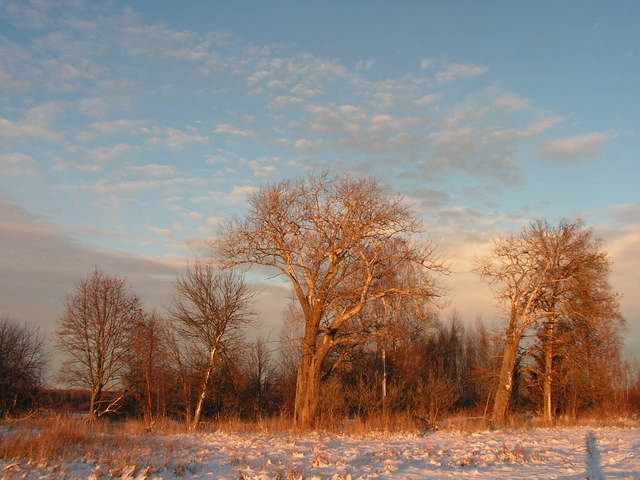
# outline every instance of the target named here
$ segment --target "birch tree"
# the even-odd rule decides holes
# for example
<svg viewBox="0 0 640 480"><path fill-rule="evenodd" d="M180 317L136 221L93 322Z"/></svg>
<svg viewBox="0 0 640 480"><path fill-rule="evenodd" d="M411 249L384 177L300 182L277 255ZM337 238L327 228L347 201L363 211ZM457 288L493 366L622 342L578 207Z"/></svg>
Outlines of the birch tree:
<svg viewBox="0 0 640 480"><path fill-rule="evenodd" d="M101 416L112 411L123 398L124 394L120 393L113 398L104 396L106 392L119 386L126 369L130 333L132 328L142 320L144 314L139 298L128 291L125 280L115 276L109 276L96 270L77 286L74 293L67 299L65 311L59 322L57 334L58 346L66 357L62 370L62 377L70 384L90 389L90 398L89 413L91 417Z"/></svg>
<svg viewBox="0 0 640 480"><path fill-rule="evenodd" d="M351 345L371 339L372 332L358 329L356 320L370 302L394 297L413 298L428 302L439 295L431 273L443 271L442 265L436 261L432 245L420 246L413 242L421 227L420 223L399 197L392 195L374 180L320 175L264 187L250 199L249 211L243 220L231 223L217 246L228 266L251 264L267 267L289 280L304 317L304 332L301 342L301 358L297 376L294 418L296 425L307 427L315 423L321 384L321 372L327 355L338 345ZM398 285L384 281L402 269L415 271L411 281Z"/></svg>
<svg viewBox="0 0 640 480"><path fill-rule="evenodd" d="M189 428L195 430L199 425L211 377L217 362L224 349L230 348L240 337L242 329L251 321L251 314L249 310L252 294L242 276L231 270L218 271L210 264L196 263L186 271L184 275L177 280L176 289L176 297L172 313L172 317L180 336L187 340L201 353L204 359L204 367L198 390L194 413Z"/></svg>

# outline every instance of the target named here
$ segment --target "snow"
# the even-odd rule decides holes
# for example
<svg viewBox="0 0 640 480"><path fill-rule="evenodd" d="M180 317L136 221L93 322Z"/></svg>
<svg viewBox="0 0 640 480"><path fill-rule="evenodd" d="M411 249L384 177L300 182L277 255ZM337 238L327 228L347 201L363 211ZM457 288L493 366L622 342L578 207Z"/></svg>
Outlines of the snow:
<svg viewBox="0 0 640 480"><path fill-rule="evenodd" d="M602 427L575 427L571 428L542 428L514 431L492 431L469 433L449 431L441 431L423 435L374 433L360 437L319 433L296 436L291 434L232 434L222 433L145 436L151 447L135 464L126 463L117 468L101 464L101 458L38 465L0 461L0 478L136 478L235 479L376 479L402 478L411 479L489 478L494 479L577 479L592 478L640 479L640 428ZM161 442L171 446L166 449L156 448ZM156 457L148 452L158 452Z"/></svg>

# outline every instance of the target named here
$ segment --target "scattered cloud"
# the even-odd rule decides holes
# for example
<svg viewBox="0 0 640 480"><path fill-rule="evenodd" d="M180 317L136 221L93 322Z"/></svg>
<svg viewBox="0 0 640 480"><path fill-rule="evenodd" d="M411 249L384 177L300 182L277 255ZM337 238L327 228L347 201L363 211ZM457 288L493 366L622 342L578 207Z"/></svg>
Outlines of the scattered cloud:
<svg viewBox="0 0 640 480"><path fill-rule="evenodd" d="M13 176L23 176L35 174L37 170L34 160L30 155L14 152L14 153L0 154L0 175Z"/></svg>
<svg viewBox="0 0 640 480"><path fill-rule="evenodd" d="M449 63L442 69L436 73L436 83L444 83L466 78L471 77L479 76L484 74L488 71L487 67L472 64L456 63Z"/></svg>
<svg viewBox="0 0 640 480"><path fill-rule="evenodd" d="M361 60L357 61L356 66L356 70L362 70L366 71L371 70L374 66L377 60L373 59L369 59L367 60Z"/></svg>
<svg viewBox="0 0 640 480"><path fill-rule="evenodd" d="M228 135L241 137L246 138L252 138L256 137L256 133L252 130L246 129L242 129L233 125L225 123L220 123L215 126L214 132L223 135Z"/></svg>
<svg viewBox="0 0 640 480"><path fill-rule="evenodd" d="M432 105L438 101L439 95L435 94L427 94L415 100L415 104L421 106L428 106Z"/></svg>
<svg viewBox="0 0 640 480"><path fill-rule="evenodd" d="M434 59L430 58L422 58L419 62L419 68L423 70L426 70L432 67L436 62Z"/></svg>
<svg viewBox="0 0 640 480"><path fill-rule="evenodd" d="M230 196L236 199L243 199L243 200L259 191L259 187L248 185L234 185L230 193Z"/></svg>
<svg viewBox="0 0 640 480"><path fill-rule="evenodd" d="M277 165L280 161L280 158L276 157L270 157L266 158L262 158L258 160L252 160L248 162L254 176L261 178L269 178L274 176L277 172Z"/></svg>
<svg viewBox="0 0 640 480"><path fill-rule="evenodd" d="M83 114L87 116L96 118L105 117L108 112L108 106L106 101L102 98L98 97L88 98L81 99L78 103L78 110Z"/></svg>
<svg viewBox="0 0 640 480"><path fill-rule="evenodd" d="M541 154L544 159L554 161L570 161L593 158L599 155L603 145L608 141L612 139L612 135L607 132L593 132L549 141L542 145Z"/></svg>
<svg viewBox="0 0 640 480"><path fill-rule="evenodd" d="M625 204L621 204L610 206L610 212L613 219L617 222L623 225L640 225L640 203L629 203Z"/></svg>
<svg viewBox="0 0 640 480"><path fill-rule="evenodd" d="M62 135L51 128L51 122L64 110L64 106L58 102L47 102L45 103L28 109L20 120L12 120L0 117L0 145L4 143L13 143L31 139L62 140Z"/></svg>
<svg viewBox="0 0 640 480"><path fill-rule="evenodd" d="M270 108L277 109L285 108L290 106L302 104L303 100L300 98L292 96L276 96L270 103Z"/></svg>
<svg viewBox="0 0 640 480"><path fill-rule="evenodd" d="M175 166L171 165L149 164L144 165L136 166L131 166L127 167L127 171L139 176L162 177L168 177L175 176L176 172Z"/></svg>
<svg viewBox="0 0 640 480"><path fill-rule="evenodd" d="M167 147L171 149L179 149L189 145L200 144L209 144L209 137L200 133L195 129L183 130L175 128L154 128L152 135L147 141L152 145L159 145Z"/></svg>

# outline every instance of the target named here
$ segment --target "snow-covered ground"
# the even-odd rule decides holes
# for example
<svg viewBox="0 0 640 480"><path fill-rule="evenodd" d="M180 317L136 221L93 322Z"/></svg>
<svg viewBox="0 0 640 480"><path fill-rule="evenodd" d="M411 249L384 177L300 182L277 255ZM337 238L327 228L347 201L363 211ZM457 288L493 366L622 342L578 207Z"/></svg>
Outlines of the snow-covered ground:
<svg viewBox="0 0 640 480"><path fill-rule="evenodd" d="M283 434L229 434L221 433L190 435L147 436L143 442L150 447L133 463L130 455L107 455L108 463L99 452L95 458L80 458L73 462L41 464L0 462L0 477L5 478L143 478L268 479L325 478L334 479L361 478L382 479L395 478L422 479L426 478L565 479L603 478L618 479L640 479L640 428L587 428L579 427L469 433L442 431L424 435L376 434L360 437L320 434L310 434L299 436Z"/></svg>

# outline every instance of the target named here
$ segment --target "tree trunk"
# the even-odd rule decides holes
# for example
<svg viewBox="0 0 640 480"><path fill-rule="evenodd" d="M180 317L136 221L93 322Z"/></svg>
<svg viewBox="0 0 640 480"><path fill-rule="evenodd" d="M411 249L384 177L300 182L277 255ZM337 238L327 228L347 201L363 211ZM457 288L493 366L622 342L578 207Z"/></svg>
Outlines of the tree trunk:
<svg viewBox="0 0 640 480"><path fill-rule="evenodd" d="M198 427L200 420L203 406L206 396L209 380L213 370L216 352L217 349L214 347L210 352L210 354L206 372L204 378L202 382L198 399L192 422L190 426L190 430L194 430Z"/></svg>
<svg viewBox="0 0 640 480"><path fill-rule="evenodd" d="M296 387L294 422L297 427L304 428L312 428L316 418L319 401L320 385L321 361L317 353L303 355L298 372Z"/></svg>
<svg viewBox="0 0 640 480"><path fill-rule="evenodd" d="M96 386L91 389L90 397L90 401L89 414L91 419L95 419L98 415L98 410L101 403L102 397L102 386Z"/></svg>
<svg viewBox="0 0 640 480"><path fill-rule="evenodd" d="M544 368L543 388L544 420L545 424L549 425L553 424L552 396L552 386L553 336L553 323L549 322L545 327L544 352L545 363Z"/></svg>
<svg viewBox="0 0 640 480"><path fill-rule="evenodd" d="M494 399L492 415L492 422L494 426L504 425L506 419L508 408L512 393L513 381L513 374L521 337L521 333L517 330L516 325L517 317L512 316L506 335L504 351L499 377L498 385Z"/></svg>
<svg viewBox="0 0 640 480"><path fill-rule="evenodd" d="M386 356L386 348L383 343L382 352L383 373L382 384L382 405L383 417L385 421L385 425L386 427L387 413L387 379Z"/></svg>

